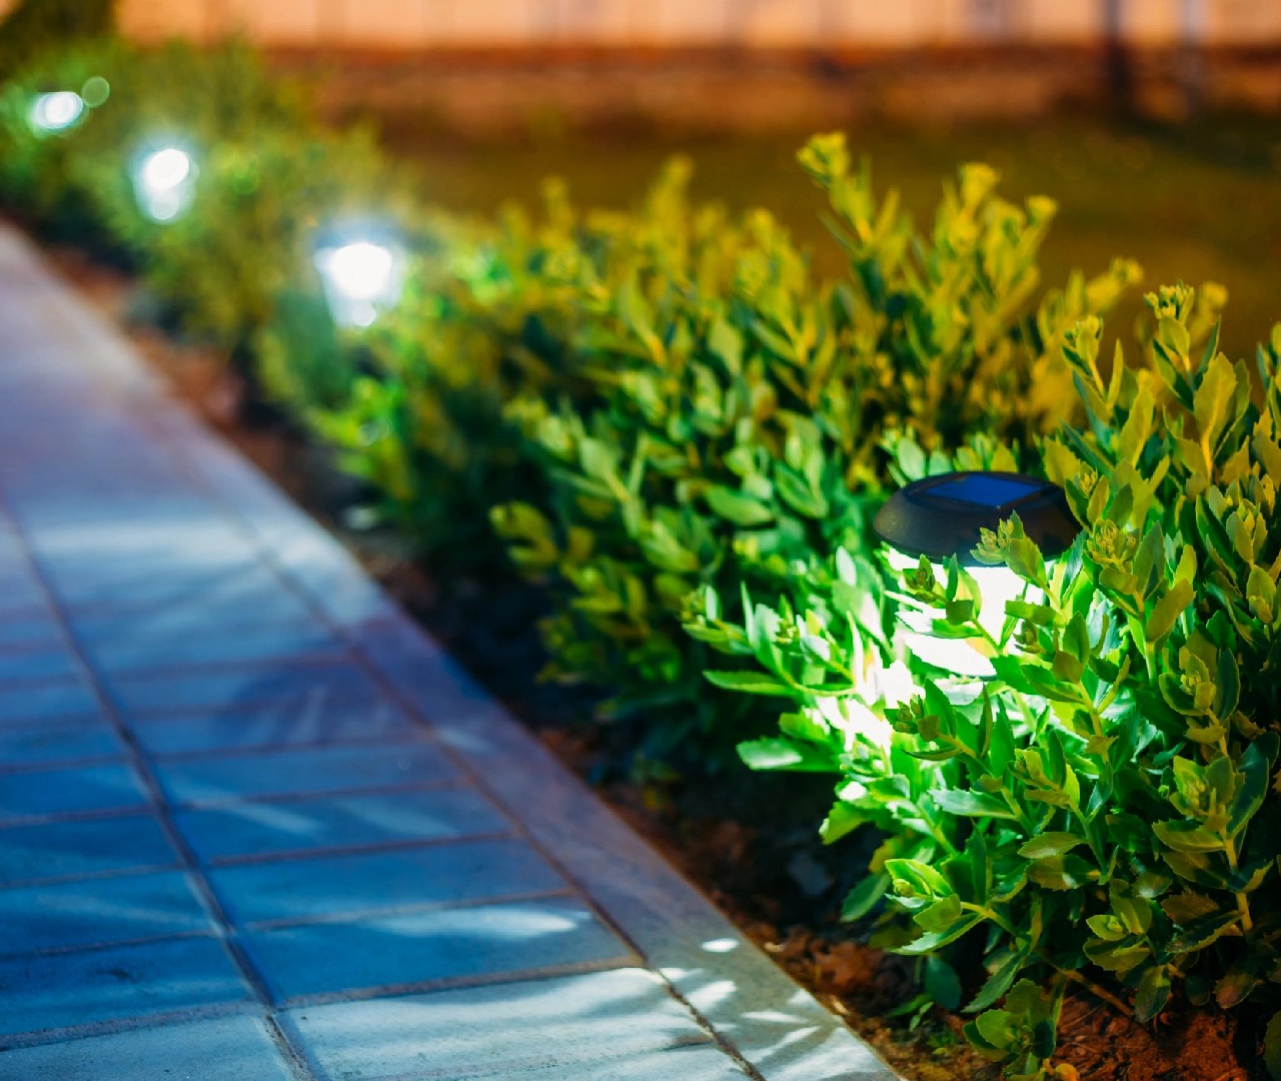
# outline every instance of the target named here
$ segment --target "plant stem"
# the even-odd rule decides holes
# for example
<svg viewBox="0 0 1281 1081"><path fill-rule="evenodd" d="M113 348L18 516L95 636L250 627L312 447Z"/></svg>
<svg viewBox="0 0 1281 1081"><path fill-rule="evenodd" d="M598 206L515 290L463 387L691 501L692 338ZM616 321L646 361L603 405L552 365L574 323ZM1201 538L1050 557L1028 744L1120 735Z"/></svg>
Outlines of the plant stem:
<svg viewBox="0 0 1281 1081"><path fill-rule="evenodd" d="M1243 929L1248 932L1254 928L1247 895L1244 891L1236 891L1235 896L1240 914ZM1238 858L1235 845L1231 837L1224 835L1225 853L1231 869L1235 874L1238 870Z"/></svg>
<svg viewBox="0 0 1281 1081"><path fill-rule="evenodd" d="M1134 1012L1130 1006L1114 994L1075 970L1067 970L1053 966L1067 978L1079 985L1096 997L1112 1006L1124 1015L1132 1017Z"/></svg>

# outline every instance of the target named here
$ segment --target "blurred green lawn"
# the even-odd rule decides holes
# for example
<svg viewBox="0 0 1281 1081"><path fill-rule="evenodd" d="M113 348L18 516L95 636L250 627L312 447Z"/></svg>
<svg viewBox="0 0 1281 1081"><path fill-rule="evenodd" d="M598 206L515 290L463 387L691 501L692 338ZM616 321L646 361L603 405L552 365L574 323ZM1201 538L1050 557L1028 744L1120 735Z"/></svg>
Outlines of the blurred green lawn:
<svg viewBox="0 0 1281 1081"><path fill-rule="evenodd" d="M944 178L962 161L983 160L1000 169L1008 197L1047 194L1059 201L1060 214L1043 253L1044 282L1057 283L1072 267L1101 271L1114 254L1136 258L1145 267L1145 287L1182 279L1193 284L1213 279L1228 286L1230 297L1222 344L1234 356L1252 356L1253 346L1281 316L1281 120L1215 119L1182 126L1118 125L1062 117L1030 126L973 126L950 129L872 129L850 133L854 151L871 155L878 188L896 186L918 217L930 212ZM722 200L733 207L766 206L811 246L819 268L837 273L842 256L817 219L823 197L796 168L794 154L805 135L667 138L651 133L565 134L493 143L425 133L401 116L383 125L388 145L423 165L428 196L440 206L486 212L508 198L533 204L542 176L564 176L579 203L616 207L634 204L666 155L686 152L696 163L695 195ZM1111 326L1126 334L1142 303L1135 300Z"/></svg>

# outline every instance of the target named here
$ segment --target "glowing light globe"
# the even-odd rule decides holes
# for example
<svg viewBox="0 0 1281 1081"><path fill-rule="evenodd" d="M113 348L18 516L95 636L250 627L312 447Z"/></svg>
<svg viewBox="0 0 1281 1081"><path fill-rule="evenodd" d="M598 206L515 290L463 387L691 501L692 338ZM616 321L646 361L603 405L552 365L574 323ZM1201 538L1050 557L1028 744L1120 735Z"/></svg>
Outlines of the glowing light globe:
<svg viewBox="0 0 1281 1081"><path fill-rule="evenodd" d="M135 192L140 209L151 220L162 223L175 220L188 210L194 194L195 166L188 152L176 147L167 147L147 154L141 161L135 174Z"/></svg>
<svg viewBox="0 0 1281 1081"><path fill-rule="evenodd" d="M81 117L85 110L85 103L78 93L70 91L58 91L37 96L31 106L29 117L31 124L37 131L47 133L56 133L65 131L74 125Z"/></svg>
<svg viewBox="0 0 1281 1081"><path fill-rule="evenodd" d="M330 237L317 243L313 260L320 274L331 314L337 324L352 327L367 327L375 321L380 310L393 306L400 297L403 281L403 257L399 246L394 240L358 237Z"/></svg>
<svg viewBox="0 0 1281 1081"><path fill-rule="evenodd" d="M1037 601L1036 591L1006 566L980 566L972 555L984 528L995 531L1001 522L1017 513L1028 537L1037 543L1048 562L1069 549L1079 531L1062 490L1049 482L1019 474L967 471L926 478L903 487L880 509L873 523L874 532L888 547L888 563L896 571L916 568L922 555L930 561L940 585L946 582L945 560L955 556L977 585L981 594L980 627L998 641L1006 618L1006 602L1021 599ZM995 672L981 646L983 640L943 638L932 635L933 613L904 608L899 618L907 629L906 645L919 659L959 677L990 678Z"/></svg>

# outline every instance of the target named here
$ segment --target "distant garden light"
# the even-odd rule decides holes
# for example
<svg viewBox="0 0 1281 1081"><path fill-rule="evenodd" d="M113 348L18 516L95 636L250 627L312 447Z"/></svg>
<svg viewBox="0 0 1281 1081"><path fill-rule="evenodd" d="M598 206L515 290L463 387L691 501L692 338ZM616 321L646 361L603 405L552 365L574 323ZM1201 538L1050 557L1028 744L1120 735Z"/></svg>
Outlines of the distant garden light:
<svg viewBox="0 0 1281 1081"><path fill-rule="evenodd" d="M983 599L979 623L993 637L999 637L1005 617L1005 602L1024 597L1031 587L1006 566L984 566L973 556L984 528L995 532L1001 523L1017 513L1027 536L1037 544L1048 563L1071 547L1080 529L1060 488L1046 481L1019 474L991 472L961 472L930 477L911 483L894 494L875 516L873 531L890 549L890 566L902 571L916 566L923 555L930 561L941 584L947 579L943 562L953 556L975 580ZM907 610L900 617L909 630L908 647L926 662L961 676L984 678L993 675L992 665L964 639L934 637L930 614Z"/></svg>
<svg viewBox="0 0 1281 1081"><path fill-rule="evenodd" d="M72 127L83 116L86 105L80 95L72 91L57 91L38 95L32 103L29 114L30 121L35 131L43 133L61 133Z"/></svg>
<svg viewBox="0 0 1281 1081"><path fill-rule="evenodd" d="M140 161L134 176L135 193L140 208L146 216L157 222L163 223L173 221L187 211L193 199L196 167L190 155L178 147L169 146L147 153Z"/></svg>
<svg viewBox="0 0 1281 1081"><path fill-rule="evenodd" d="M111 90L109 82L101 76L93 76L86 80L81 90L80 95L87 106L91 108L98 108L108 100Z"/></svg>
<svg viewBox="0 0 1281 1081"><path fill-rule="evenodd" d="M395 305L401 294L403 283L403 251L399 242L385 232L348 229L324 234L315 243L314 261L321 278L332 317L337 325L363 328L372 324L380 311Z"/></svg>

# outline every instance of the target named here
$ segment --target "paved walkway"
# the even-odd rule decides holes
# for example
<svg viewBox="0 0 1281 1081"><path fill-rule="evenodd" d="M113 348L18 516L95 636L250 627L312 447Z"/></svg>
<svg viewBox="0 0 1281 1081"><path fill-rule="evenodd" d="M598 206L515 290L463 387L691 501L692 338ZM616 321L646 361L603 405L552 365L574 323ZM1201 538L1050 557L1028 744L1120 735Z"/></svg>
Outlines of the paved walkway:
<svg viewBox="0 0 1281 1081"><path fill-rule="evenodd" d="M238 456L165 396L124 341L47 272L26 240L0 228L0 1081L269 1081L469 1078L670 1081L890 1081L893 1076L866 1048L775 967L474 684L382 595L345 552Z"/></svg>

